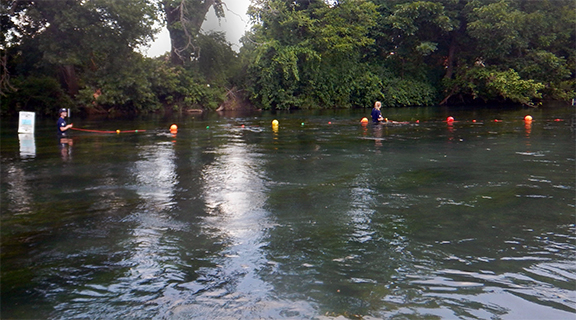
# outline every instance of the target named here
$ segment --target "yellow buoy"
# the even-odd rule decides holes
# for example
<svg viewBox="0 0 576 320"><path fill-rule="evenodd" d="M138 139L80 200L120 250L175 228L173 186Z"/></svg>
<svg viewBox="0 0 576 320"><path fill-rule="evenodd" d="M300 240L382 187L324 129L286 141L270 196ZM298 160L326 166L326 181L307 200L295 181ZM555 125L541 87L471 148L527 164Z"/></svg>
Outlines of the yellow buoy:
<svg viewBox="0 0 576 320"><path fill-rule="evenodd" d="M116 130L116 133L119 134L120 132L120 130Z"/></svg>
<svg viewBox="0 0 576 320"><path fill-rule="evenodd" d="M278 120L274 119L272 122L272 126L278 126L279 123Z"/></svg>

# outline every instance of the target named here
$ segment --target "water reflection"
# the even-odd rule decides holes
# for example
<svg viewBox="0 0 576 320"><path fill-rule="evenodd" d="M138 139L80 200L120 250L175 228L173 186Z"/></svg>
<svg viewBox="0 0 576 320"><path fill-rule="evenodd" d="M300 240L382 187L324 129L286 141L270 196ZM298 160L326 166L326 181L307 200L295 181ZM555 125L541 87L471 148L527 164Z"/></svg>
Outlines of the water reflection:
<svg viewBox="0 0 576 320"><path fill-rule="evenodd" d="M320 314L389 318L396 317L489 318L496 317L508 319L527 318L532 314L540 318L566 318L574 309L573 290L569 289L570 279L574 279L574 269L567 264L576 248L565 239L556 243L563 249L547 252L548 260L529 256L547 246L529 239L517 245L510 245L508 237L515 239L528 226L538 226L543 232L556 235L569 234L565 223L572 218L568 208L553 201L542 203L527 203L518 199L523 186L519 181L532 179L537 172L561 185L571 179L559 174L550 174L546 166L520 166L509 158L517 150L524 150L523 142L503 144L499 138L484 141L480 132L454 143L449 131L449 145L443 140L428 139L425 148L414 149L404 143L412 132L402 128L396 128L385 140L387 153L361 153L358 148L351 148L342 154L334 141L323 145L321 162L317 162L305 148L300 148L297 157L276 158L270 199L276 227L270 231L268 258L275 266L262 272L264 279L273 284L278 295L298 302L311 301ZM558 298L544 294L551 281L523 276L526 270L540 270L542 261L556 261L555 271L565 275L562 283L558 284ZM507 251L521 256L526 264L508 263ZM566 164L573 149L558 155L547 154ZM553 200L571 198L567 193L561 192L541 199ZM524 310L516 306L530 300L530 309ZM550 223L543 226L540 214L549 216ZM497 180L503 170L507 173L507 180ZM493 295L501 295L502 303L493 301ZM289 205L283 198L298 199ZM375 129L373 138L380 138ZM310 169L298 174L303 167ZM353 162L344 161L348 156Z"/></svg>
<svg viewBox="0 0 576 320"><path fill-rule="evenodd" d="M231 131L228 143L219 147L212 162L202 169L202 195L207 213L202 226L204 231L223 243L225 248L212 259L216 266L202 271L203 276L192 282L180 284L179 287L193 289L192 295L186 295L186 300L169 311L175 318L202 318L202 319L227 317L233 313L242 317L250 318L253 311L265 308L264 302L267 298L269 286L259 278L258 271L267 265L262 253L263 241L266 231L271 227L265 207L266 196L266 171L260 154L251 149L258 147L245 145L240 131Z"/></svg>
<svg viewBox="0 0 576 320"><path fill-rule="evenodd" d="M373 132L375 139L375 147L378 151L382 145L383 131L385 127L385 125L376 124L375 126L373 123Z"/></svg>
<svg viewBox="0 0 576 320"><path fill-rule="evenodd" d="M20 156L22 159L35 158L36 154L36 147L35 138L33 133L19 133L18 138L20 146Z"/></svg>
<svg viewBox="0 0 576 320"><path fill-rule="evenodd" d="M21 159L17 137L10 158L2 153L2 313L5 318L255 319L259 318L324 319L358 318L371 319L408 318L479 319L570 318L576 311L573 283L576 279L574 233L574 145L568 129L558 122L525 124L521 122L458 123L452 134L443 121L423 121L417 126L364 127L356 121L329 119L338 125L327 125L324 117L307 119L305 128L301 119L282 119L283 127L275 133L268 120L244 119L237 124L228 119L208 123L183 123L177 137L163 131L148 130L146 135L82 136L73 142L74 158L63 165L52 138L44 147L39 139L36 158Z"/></svg>
<svg viewBox="0 0 576 320"><path fill-rule="evenodd" d="M61 157L64 162L67 162L72 160L72 154L73 142L74 144L73 138L58 138L59 140L58 146L59 148Z"/></svg>
<svg viewBox="0 0 576 320"><path fill-rule="evenodd" d="M4 179L7 187L3 193L6 197L2 204L2 212L10 212L15 215L26 215L31 213L34 204L33 193L32 191L33 187L28 181L29 177L24 166L14 163L8 164L3 162L3 171L6 175Z"/></svg>

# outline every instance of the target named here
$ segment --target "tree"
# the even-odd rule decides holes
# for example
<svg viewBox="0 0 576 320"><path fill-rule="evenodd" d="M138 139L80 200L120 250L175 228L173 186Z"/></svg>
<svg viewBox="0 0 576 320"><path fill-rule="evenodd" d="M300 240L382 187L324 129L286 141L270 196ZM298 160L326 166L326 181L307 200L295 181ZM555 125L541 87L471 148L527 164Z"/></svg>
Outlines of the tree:
<svg viewBox="0 0 576 320"><path fill-rule="evenodd" d="M367 1L342 1L329 5L323 1L294 1L272 0L256 2L249 11L253 19L258 22L250 39L254 43L251 47L251 59L248 71L247 85L254 102L266 108L306 108L319 106L327 108L336 107L348 107L365 103L354 99L359 95L358 89L373 87L366 80L375 81L374 77L366 74L368 70L362 60L362 50L374 42L368 35L369 31L374 24L377 15L375 5Z"/></svg>
<svg viewBox="0 0 576 320"><path fill-rule="evenodd" d="M390 51L393 60L399 60L398 67L400 70L400 76L403 77L407 67L415 67L418 69L423 62L423 58L438 50L438 44L446 38L449 33L458 27L458 22L447 15L444 5L440 2L420 1L408 2L396 5L392 11L391 15L387 17L386 22L390 31ZM418 70L410 70L412 75Z"/></svg>
<svg viewBox="0 0 576 320"><path fill-rule="evenodd" d="M35 46L42 52L40 64L58 67L62 79L67 86L71 94L76 94L78 87L77 70L84 68L100 68L113 59L123 57L126 52L131 52L140 45L151 39L154 31L153 26L155 15L153 7L144 0L134 0L130 2L101 0L88 1L68 0L20 1L12 1L11 9L8 13L12 19L20 19L20 23L12 25L9 31L13 36L9 44L23 43L36 40Z"/></svg>
<svg viewBox="0 0 576 320"><path fill-rule="evenodd" d="M542 97L541 93L546 93L546 97L565 99L574 96L575 86L573 70L575 53L573 47L565 47L569 43L574 43L575 35L573 26L576 22L576 15L570 5L570 1L531 1L519 0L513 1L502 0L498 1L476 1L468 3L465 10L467 24L465 28L469 37L474 44L470 46L471 52L461 60L454 81L450 80L444 81L450 92L442 102L447 102L452 96L470 93L468 84L483 82L482 87L490 87L492 77L485 76L486 74L499 75L497 79L506 79L506 83L516 88L531 87L521 95L510 94L506 87L499 87L499 97L531 106L533 99L538 99ZM491 98L495 96L476 89L473 97ZM478 68L489 67L489 71L479 72Z"/></svg>
<svg viewBox="0 0 576 320"><path fill-rule="evenodd" d="M95 78L102 82L106 75L114 75L119 65L125 65L136 48L152 39L155 30L153 26L156 16L155 6L145 0L118 1L102 0L85 1L75 0L55 0L35 1L13 0L2 3L3 25L6 29L6 43L2 55L6 57L9 74L15 77L49 76L58 79L71 97L75 96L82 87L95 83ZM10 108L3 101L3 109ZM12 105L16 110L19 106Z"/></svg>
<svg viewBox="0 0 576 320"><path fill-rule="evenodd" d="M224 4L221 0L162 0L162 4L164 11L167 28L169 32L171 41L171 46L170 61L175 65L182 65L199 57L199 48L197 42L201 27L210 8L213 7L218 18L225 16L223 8Z"/></svg>

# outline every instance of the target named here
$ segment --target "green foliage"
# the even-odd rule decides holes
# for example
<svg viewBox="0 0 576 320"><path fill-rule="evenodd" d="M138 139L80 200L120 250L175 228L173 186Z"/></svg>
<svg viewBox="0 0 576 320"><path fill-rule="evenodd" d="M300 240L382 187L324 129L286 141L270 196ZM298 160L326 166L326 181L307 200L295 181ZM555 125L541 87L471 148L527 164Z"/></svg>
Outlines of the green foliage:
<svg viewBox="0 0 576 320"><path fill-rule="evenodd" d="M540 80L540 81L549 83L558 80L568 79L572 73L568 68L566 59L557 56L553 53L545 50L536 50L532 51L528 51L524 59L518 59L517 64L522 75L527 78Z"/></svg>
<svg viewBox="0 0 576 320"><path fill-rule="evenodd" d="M379 99L384 106L400 107L407 106L413 106L432 105L438 100L438 90L429 83L413 80L394 78L389 79L384 79L381 91L383 95Z"/></svg>
<svg viewBox="0 0 576 320"><path fill-rule="evenodd" d="M192 69L181 66L175 66L162 59L143 58L135 54L131 58L126 60L125 66L118 66L118 70L113 75L102 75L94 77L95 81L89 81L88 86L82 90L80 95L82 104L111 113L146 113L158 111L162 106L178 111L193 108L199 108L216 109L226 95L223 86L211 86L205 79ZM101 93L96 100L93 95L97 90Z"/></svg>
<svg viewBox="0 0 576 320"><path fill-rule="evenodd" d="M32 76L27 78L21 77L14 79L12 85L17 89L1 99L2 104L1 115L12 114L22 111L34 111L41 115L52 115L57 113L58 108L71 108L73 103L69 96L62 90L60 84L54 78L43 76Z"/></svg>
<svg viewBox="0 0 576 320"><path fill-rule="evenodd" d="M151 74L152 90L156 95L161 103L166 106L171 108L175 111L183 110L193 108L198 108L215 109L223 102L225 95L224 87L211 85L208 82L191 70L180 66L169 65L164 61L155 60L152 73Z"/></svg>
<svg viewBox="0 0 576 320"><path fill-rule="evenodd" d="M231 45L227 41L224 33L218 32L213 32L206 35L203 34L199 35L198 43L200 50L199 58L194 67L212 86L216 85L225 86L235 75L239 73L241 68L240 61L236 52L232 50Z"/></svg>
<svg viewBox="0 0 576 320"><path fill-rule="evenodd" d="M440 44L448 38L450 33L458 27L459 21L448 12L442 2L434 1L404 1L392 7L390 13L383 18L383 22L379 29L384 39L379 40L380 48L389 60L384 63L397 70L400 77L425 78L424 66L428 62L424 59L441 49Z"/></svg>
<svg viewBox="0 0 576 320"><path fill-rule="evenodd" d="M575 76L573 70L576 70L574 47L566 44L576 41L574 26L576 22L576 14L573 9L573 2L564 0L546 1L502 0L497 1L477 0L467 3L464 17L468 20L466 30L471 49L464 54L460 53L460 63L455 81L445 80L445 89L453 94L468 95L475 99L480 98L485 101L493 99L507 99L515 103L531 104L534 99L547 98L567 100L574 95ZM482 71L481 65L487 68ZM471 65L477 66L469 69Z"/></svg>
<svg viewBox="0 0 576 320"><path fill-rule="evenodd" d="M532 100L543 96L538 92L546 86L533 80L522 80L516 71L510 69L505 71L482 72L478 78L480 80L484 82L488 92L487 97L491 96L496 97L500 96L506 99L524 104L532 104Z"/></svg>
<svg viewBox="0 0 576 320"><path fill-rule="evenodd" d="M313 33L313 40L317 49L325 54L347 54L354 50L365 47L374 43L374 39L370 38L368 31L376 24L376 7L372 2L356 1L341 1L337 7L323 6L312 12L312 17L320 17L314 24Z"/></svg>
<svg viewBox="0 0 576 320"><path fill-rule="evenodd" d="M6 98L2 100L2 113L15 112L20 108L47 109L50 114L54 114L58 107L48 103L75 105L96 112L106 112L110 114L143 113L158 111L163 106L177 110L189 108L218 108L225 96L227 82L239 68L238 59L223 34L200 35L196 44L198 58L183 67L175 68L166 61L143 58L135 49L150 40L154 32L153 23L162 18L160 2L145 0L112 1L108 0L80 1L67 1L48 0L30 2L18 1L11 4L2 2L2 25L7 31L3 39L8 40L2 50L2 54L8 63L1 84ZM213 7L222 9L222 3L216 0ZM17 24L13 22L16 17L22 21ZM34 85L38 86L38 92L32 91ZM19 79L9 82L10 77ZM203 20L204 16L194 17ZM172 5L182 3L173 1Z"/></svg>
<svg viewBox="0 0 576 320"><path fill-rule="evenodd" d="M455 22L450 19L446 14L442 3L427 1L416 1L414 2L406 1L406 3L399 4L394 8L393 12L387 19L393 28L405 35L410 36L430 32L429 28L444 32L450 31L456 27Z"/></svg>
<svg viewBox="0 0 576 320"><path fill-rule="evenodd" d="M275 108L282 109L318 107L322 108L349 107L362 103L357 96L363 90L359 88L359 84L366 85L369 92L373 82L370 76L365 76L367 68L361 60L360 50L372 44L374 40L368 37L369 31L376 23L377 12L373 3L366 1L340 1L336 6L330 6L320 0L307 3L273 0L260 7L252 7L252 14L265 28L256 27L250 40L256 43L248 54L252 57L248 70L246 82L253 102L265 108Z"/></svg>
<svg viewBox="0 0 576 320"><path fill-rule="evenodd" d="M238 87L258 107L266 109L371 107L375 100L381 100L384 106L395 107L441 103L503 101L530 105L540 99L570 99L576 97L576 29L576 15L572 0L432 0L254 0L249 10L253 23L252 31L245 37L239 54L233 51L222 33L202 34L201 26L208 9L214 8L218 17L224 16L224 2L217 0L138 0L110 1L45 0L41 1L4 1L0 3L0 22L3 30L0 56L5 67L1 69L2 115L26 109L52 114L60 106L74 106L108 113L138 113L155 112L164 107L177 111L193 108L215 109L226 101L227 88ZM157 21L166 24L171 36L172 50L171 55L157 59L144 58L134 50L152 39Z"/></svg>
<svg viewBox="0 0 576 320"><path fill-rule="evenodd" d="M534 99L543 98L539 91L545 88L544 84L531 80L525 80L521 79L517 72L511 69L500 71L495 68L477 67L473 67L458 75L454 81L450 84L462 89L459 93L471 95L474 99L480 98L486 101L495 100L506 100L527 105L532 105Z"/></svg>
<svg viewBox="0 0 576 320"><path fill-rule="evenodd" d="M483 58L492 59L501 58L514 50L522 50L527 48L528 44L526 38L522 36L521 28L525 23L527 18L525 13L511 7L508 1L502 0L501 1L478 7L473 9L467 29L470 36L476 39L481 50Z"/></svg>
<svg viewBox="0 0 576 320"><path fill-rule="evenodd" d="M96 99L95 104L110 113L143 113L157 110L160 107L159 102L152 90L152 84L149 75L152 74L149 64L140 56L136 54L132 54L125 59L123 64L117 64L114 73L107 73L95 72L95 77L88 77L87 82L88 86L81 91L84 105L90 106L94 98L90 96L98 89L102 94Z"/></svg>

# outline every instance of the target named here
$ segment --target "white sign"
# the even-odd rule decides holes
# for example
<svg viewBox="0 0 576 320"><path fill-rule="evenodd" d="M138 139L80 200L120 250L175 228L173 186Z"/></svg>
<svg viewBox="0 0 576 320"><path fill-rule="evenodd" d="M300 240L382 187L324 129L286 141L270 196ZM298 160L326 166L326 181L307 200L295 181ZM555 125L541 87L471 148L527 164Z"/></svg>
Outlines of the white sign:
<svg viewBox="0 0 576 320"><path fill-rule="evenodd" d="M35 112L31 112L21 111L19 113L19 122L18 133L28 133L32 134L34 133L35 123Z"/></svg>

